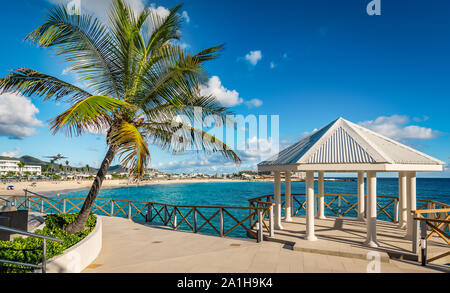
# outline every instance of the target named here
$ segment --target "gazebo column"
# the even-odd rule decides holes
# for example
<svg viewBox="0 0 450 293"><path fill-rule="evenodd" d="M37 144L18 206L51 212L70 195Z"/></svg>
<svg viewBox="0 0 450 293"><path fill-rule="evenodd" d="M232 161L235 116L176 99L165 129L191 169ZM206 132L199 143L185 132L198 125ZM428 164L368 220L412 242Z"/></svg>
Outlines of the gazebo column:
<svg viewBox="0 0 450 293"><path fill-rule="evenodd" d="M402 229L406 229L407 225L407 207L408 209L407 200L407 177L406 172L399 172L399 228Z"/></svg>
<svg viewBox="0 0 450 293"><path fill-rule="evenodd" d="M358 174L358 218L359 220L364 221L365 207L365 201L364 182L364 173L363 171L359 171Z"/></svg>
<svg viewBox="0 0 450 293"><path fill-rule="evenodd" d="M292 204L291 185L291 172L289 171L288 170L285 174L285 221L292 221L291 214L292 216Z"/></svg>
<svg viewBox="0 0 450 293"><path fill-rule="evenodd" d="M283 228L281 224L281 175L279 171L275 171L274 182L274 189L275 209L275 219L274 228L278 230L284 229Z"/></svg>
<svg viewBox="0 0 450 293"><path fill-rule="evenodd" d="M416 210L416 172L408 172L407 177L407 230L406 239L412 240L413 236L414 223L413 218L411 211Z"/></svg>
<svg viewBox="0 0 450 293"><path fill-rule="evenodd" d="M306 226L306 240L313 241L317 240L317 239L314 232L314 173L313 171L310 171L306 172L306 191L307 203Z"/></svg>
<svg viewBox="0 0 450 293"><path fill-rule="evenodd" d="M319 208L318 213L318 218L321 219L326 219L324 212L324 172L322 171L323 172L318 172L318 204Z"/></svg>
<svg viewBox="0 0 450 293"><path fill-rule="evenodd" d="M371 171L367 173L367 182L368 200L367 223L367 238L365 244L371 247L378 247L379 245L376 238L377 237L376 232L377 208L377 201L376 197L377 187L377 183L376 172Z"/></svg>

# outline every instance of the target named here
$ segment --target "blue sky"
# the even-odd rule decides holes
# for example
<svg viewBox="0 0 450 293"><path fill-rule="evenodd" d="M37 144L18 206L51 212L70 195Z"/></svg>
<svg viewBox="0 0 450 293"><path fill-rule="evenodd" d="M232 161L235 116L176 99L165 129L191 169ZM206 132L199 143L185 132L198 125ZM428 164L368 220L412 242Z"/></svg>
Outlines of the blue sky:
<svg viewBox="0 0 450 293"><path fill-rule="evenodd" d="M209 63L207 69L212 78L204 89L219 93L220 100L238 114L279 115L281 147L296 141L303 135L327 124L340 116L373 129L416 148L447 163L450 159L450 125L448 121L450 105L450 3L446 1L381 1L382 16L368 16L365 9L370 0L338 1L334 0L296 1L237 0L215 1L185 1L182 42L189 51L195 52L206 47L226 43L226 49L220 58ZM47 124L51 118L66 109L68 105L14 97L0 97L0 154L31 155L39 158L58 153L68 156L71 164L98 166L106 150L104 137L90 134L77 138L68 139L62 134L51 136ZM49 50L40 49L23 41L27 34L42 23L48 8L55 3L67 4L67 0L19 0L2 3L2 40L0 66L0 75L4 76L13 68L28 67L76 83L75 75L63 72L68 67ZM173 172L198 171L212 173L237 169L216 156L190 154L174 157L152 146L152 166ZM91 1L81 0L82 8L103 17L110 0ZM131 5L138 10L144 4L151 5L160 12L179 3L178 1L158 1L130 0ZM258 159L249 154L243 154L247 160L240 168L253 168ZM449 169L444 173L423 175L450 177Z"/></svg>

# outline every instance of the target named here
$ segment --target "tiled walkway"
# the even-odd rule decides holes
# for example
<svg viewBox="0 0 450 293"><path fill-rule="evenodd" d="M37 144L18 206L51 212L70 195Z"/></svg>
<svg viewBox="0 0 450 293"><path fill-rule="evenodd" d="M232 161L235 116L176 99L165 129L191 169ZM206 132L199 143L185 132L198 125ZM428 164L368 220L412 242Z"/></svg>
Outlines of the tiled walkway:
<svg viewBox="0 0 450 293"><path fill-rule="evenodd" d="M275 273L292 272L296 273L335 272L343 273L348 272L362 273L367 272L369 260L356 259L295 251L284 248L282 244L267 242L257 243L253 240L225 238L175 231L169 229L146 226L126 219L118 218L103 217L103 247L99 257L83 272L88 273L119 273L149 273L153 272L164 273L184 273L219 272L233 273L260 272ZM422 267L414 263L396 261L392 260L388 263L380 263L381 272L440 272L443 268L435 267Z"/></svg>

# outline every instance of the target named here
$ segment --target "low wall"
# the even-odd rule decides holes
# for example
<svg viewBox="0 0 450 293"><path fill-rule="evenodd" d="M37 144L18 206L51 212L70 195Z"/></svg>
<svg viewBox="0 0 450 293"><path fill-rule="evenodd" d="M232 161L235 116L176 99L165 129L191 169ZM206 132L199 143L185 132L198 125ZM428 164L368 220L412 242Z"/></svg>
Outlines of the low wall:
<svg viewBox="0 0 450 293"><path fill-rule="evenodd" d="M56 256L47 261L47 273L79 273L82 271L94 261L100 252L102 247L102 217L97 216L96 226L92 232L81 241L68 249L61 255Z"/></svg>

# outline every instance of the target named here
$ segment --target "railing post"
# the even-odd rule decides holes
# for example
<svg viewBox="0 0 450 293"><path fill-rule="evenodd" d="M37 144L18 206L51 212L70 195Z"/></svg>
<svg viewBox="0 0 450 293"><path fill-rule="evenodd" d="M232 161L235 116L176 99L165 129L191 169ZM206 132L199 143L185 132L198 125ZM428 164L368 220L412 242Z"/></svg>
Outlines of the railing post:
<svg viewBox="0 0 450 293"><path fill-rule="evenodd" d="M63 214L66 214L66 200L64 197L63 202Z"/></svg>
<svg viewBox="0 0 450 293"><path fill-rule="evenodd" d="M164 220L163 218L164 225L167 225L167 205L165 205L163 206L164 214Z"/></svg>
<svg viewBox="0 0 450 293"><path fill-rule="evenodd" d="M128 201L128 219L131 219L131 201Z"/></svg>
<svg viewBox="0 0 450 293"><path fill-rule="evenodd" d="M394 223L398 223L399 221L399 202L398 198L395 198L394 201Z"/></svg>
<svg viewBox="0 0 450 293"><path fill-rule="evenodd" d="M46 273L46 251L47 247L46 243L46 239L44 237L43 242L43 249L42 266L42 273Z"/></svg>
<svg viewBox="0 0 450 293"><path fill-rule="evenodd" d="M254 207L254 203L252 202L250 202L250 207L249 212L250 216L249 221L250 229L252 229L254 225L254 215L252 215L253 209L250 208ZM223 212L222 210L221 208L221 212Z"/></svg>
<svg viewBox="0 0 450 293"><path fill-rule="evenodd" d="M153 223L152 222L153 218L152 216L153 204L151 203L149 203L147 213L147 222Z"/></svg>
<svg viewBox="0 0 450 293"><path fill-rule="evenodd" d="M25 189L24 192L25 190L25 208L28 209L29 209L29 204L30 206L28 195L28 190Z"/></svg>
<svg viewBox="0 0 450 293"><path fill-rule="evenodd" d="M431 202L428 202L427 205L427 209L431 209L429 210L436 208L432 206L435 205ZM433 219L436 217L434 217L434 213L429 213L428 212L427 217Z"/></svg>
<svg viewBox="0 0 450 293"><path fill-rule="evenodd" d="M367 219L367 213L368 205L368 201L367 194L365 194L364 197L364 218Z"/></svg>
<svg viewBox="0 0 450 293"><path fill-rule="evenodd" d="M195 207L193 209L193 232L196 233L197 233L197 211Z"/></svg>
<svg viewBox="0 0 450 293"><path fill-rule="evenodd" d="M220 237L223 237L224 235L224 213L223 208L220 208ZM251 228L249 229L252 229L252 225Z"/></svg>
<svg viewBox="0 0 450 293"><path fill-rule="evenodd" d="M262 214L262 209L259 208L258 211L258 224L259 224L257 236L257 242L259 243L263 241L263 227L262 218L263 212Z"/></svg>
<svg viewBox="0 0 450 293"><path fill-rule="evenodd" d="M421 242L420 240L421 246L421 264L422 266L426 266L427 260L427 225L425 221L421 221L420 225L421 229Z"/></svg>
<svg viewBox="0 0 450 293"><path fill-rule="evenodd" d="M110 216L112 217L114 214L114 202L115 201L111 200L111 207Z"/></svg>
<svg viewBox="0 0 450 293"><path fill-rule="evenodd" d="M175 205L173 208L172 206L173 219L173 229L176 230L177 228L177 213Z"/></svg>
<svg viewBox="0 0 450 293"><path fill-rule="evenodd" d="M42 198L41 200L41 213L45 212L44 211L44 202Z"/></svg>
<svg viewBox="0 0 450 293"><path fill-rule="evenodd" d="M269 230L270 228L269 235L270 237L274 237L274 220L273 209L273 205L271 205L269 209Z"/></svg>
<svg viewBox="0 0 450 293"><path fill-rule="evenodd" d="M412 241L412 253L414 254L418 254L419 238L419 221L414 219L415 215L414 214L411 218L413 222Z"/></svg>
<svg viewBox="0 0 450 293"><path fill-rule="evenodd" d="M342 216L341 203L341 195L338 195L338 214L340 218Z"/></svg>
<svg viewBox="0 0 450 293"><path fill-rule="evenodd" d="M292 194L291 207L291 217L293 217L295 212L294 209L294 200L295 196L293 195Z"/></svg>
<svg viewBox="0 0 450 293"><path fill-rule="evenodd" d="M17 199L18 198L14 197L14 201L12 202L13 204L13 206L17 206Z"/></svg>

